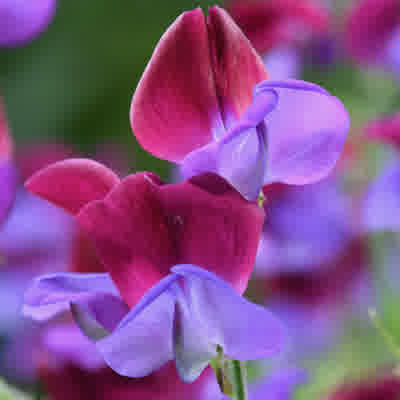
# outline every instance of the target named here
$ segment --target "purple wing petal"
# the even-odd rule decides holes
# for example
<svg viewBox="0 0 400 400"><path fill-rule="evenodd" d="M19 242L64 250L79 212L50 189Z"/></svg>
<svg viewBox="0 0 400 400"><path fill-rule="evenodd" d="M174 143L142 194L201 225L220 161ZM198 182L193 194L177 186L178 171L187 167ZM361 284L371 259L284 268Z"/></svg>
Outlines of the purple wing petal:
<svg viewBox="0 0 400 400"><path fill-rule="evenodd" d="M349 128L349 117L342 103L319 86L301 81L290 80L286 81L270 81L264 82L257 87L262 90L272 87L279 95L278 105L265 119L268 130L268 163L265 183L280 182L291 184L305 184L315 182L323 178L331 171L339 157Z"/></svg>
<svg viewBox="0 0 400 400"><path fill-rule="evenodd" d="M211 343L222 345L224 351L229 357L240 360L254 360L274 355L281 352L287 343L287 339L285 329L278 319L263 307L251 303L236 293L231 286L211 273L193 265L180 265L172 268L173 272L184 277L192 319L197 321L197 328L202 330ZM184 350L190 352L191 348Z"/></svg>
<svg viewBox="0 0 400 400"><path fill-rule="evenodd" d="M367 229L372 231L383 230L389 230L398 231L400 227L400 166L399 162L386 168L382 174L373 182L369 189L365 200L364 211L364 223Z"/></svg>
<svg viewBox="0 0 400 400"><path fill-rule="evenodd" d="M107 364L120 375L132 377L143 377L151 373L173 359L172 342L172 335L175 301L175 294L169 289L176 279L174 275L169 275L148 291L139 302L126 316L112 334L96 343Z"/></svg>
<svg viewBox="0 0 400 400"><path fill-rule="evenodd" d="M22 45L31 40L32 40L44 30L46 29L54 15L56 7L56 0L19 1L15 0L2 0L0 7L0 47L12 47Z"/></svg>
<svg viewBox="0 0 400 400"><path fill-rule="evenodd" d="M105 332L112 328L116 323L115 318L121 317L123 313L124 307L123 303L119 296L118 292L108 274L81 274L62 273L58 274L46 275L34 280L33 285L26 291L23 311L25 315L39 321L44 321L56 315L61 312L66 311L72 306L73 313L77 318L77 324L83 324L79 327L88 335L93 334L95 339L104 336Z"/></svg>

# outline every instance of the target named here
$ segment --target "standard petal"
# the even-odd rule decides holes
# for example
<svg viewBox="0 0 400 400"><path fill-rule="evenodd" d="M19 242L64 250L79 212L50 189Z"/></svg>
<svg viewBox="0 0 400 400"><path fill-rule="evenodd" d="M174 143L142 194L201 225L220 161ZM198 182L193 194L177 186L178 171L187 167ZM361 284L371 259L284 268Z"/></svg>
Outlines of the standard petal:
<svg viewBox="0 0 400 400"><path fill-rule="evenodd" d="M24 2L22 5L19 1L13 0L7 0L1 2L0 13L0 47L12 47L22 45L32 40L43 31L46 29L54 15L56 7L56 0L43 0L31 2Z"/></svg>
<svg viewBox="0 0 400 400"><path fill-rule="evenodd" d="M364 223L367 229L371 231L388 230L397 232L400 228L400 217L399 213L400 205L400 163L397 162L389 166L375 180L370 186L367 193L364 205L363 215Z"/></svg>
<svg viewBox="0 0 400 400"><path fill-rule="evenodd" d="M104 328L115 325L115 316L109 312L100 312L98 307L92 302L96 299L100 299L102 308L111 306L118 303L119 294L108 274L82 274L60 273L58 274L51 274L36 278L30 288L26 291L24 301L23 311L24 315L39 321L45 321L62 312L70 309L70 305L74 304L79 307L78 313L85 311L91 312L90 316L96 323L100 323ZM117 309L118 313L122 306L118 305ZM78 315L79 318L83 319L82 315ZM83 322L88 323L87 318Z"/></svg>
<svg viewBox="0 0 400 400"><path fill-rule="evenodd" d="M277 107L269 113L265 120L268 131L268 153L267 158L268 162L265 183L280 182L291 184L306 184L315 182L325 177L333 168L340 155L349 128L350 122L348 114L342 103L319 86L301 81L290 80L286 81L268 81L258 86L260 91L270 87L278 93L279 98Z"/></svg>
<svg viewBox="0 0 400 400"><path fill-rule="evenodd" d="M200 8L185 13L176 20L163 36L158 44L137 88L133 98L130 115L132 128L137 139L146 150L158 157L172 161L179 162L190 152L209 143L218 130L223 130L211 64L208 34L204 16Z"/></svg>
<svg viewBox="0 0 400 400"><path fill-rule="evenodd" d="M240 116L245 112L252 102L254 87L259 83L269 78L262 60L243 33L226 11L221 8L215 6L210 9L207 21L210 44L211 59L217 95L225 127L229 129Z"/></svg>
<svg viewBox="0 0 400 400"><path fill-rule="evenodd" d="M265 214L255 203L250 203L220 176L213 174L203 174L192 178L180 184L160 186L160 195L168 215L170 230L170 236L175 244L177 262L169 265L180 263L199 265L231 283L238 292L243 293L247 286L248 280L254 265L258 245Z"/></svg>
<svg viewBox="0 0 400 400"><path fill-rule="evenodd" d="M151 173L141 173L130 176L122 181L103 201L93 202L83 209L78 218L80 223L90 235L93 240L98 253L106 268L116 283L122 296L131 307L155 284L162 278L168 274L171 266L175 264L174 242L169 230L167 215L160 200L158 182Z"/></svg>
<svg viewBox="0 0 400 400"><path fill-rule="evenodd" d="M57 162L42 170L33 175L26 183L26 188L31 192L65 209L74 215L78 213L83 206L92 201L103 199L110 190L119 182L119 178L109 169L101 164L91 160L85 159L70 159Z"/></svg>
<svg viewBox="0 0 400 400"><path fill-rule="evenodd" d="M400 113L397 113L392 116L380 119L368 124L366 128L366 133L368 138L372 138L392 145L397 151L400 151Z"/></svg>
<svg viewBox="0 0 400 400"><path fill-rule="evenodd" d="M211 273L201 268L191 265L182 265L171 268L174 273L184 277L187 300L190 307L192 321L197 321L197 329L201 329L210 342L215 345L221 345L225 354L234 359L241 360L254 360L276 355L283 351L287 344L287 335L282 323L265 308L249 302L235 292L231 286ZM191 348L183 350L190 353Z"/></svg>
<svg viewBox="0 0 400 400"><path fill-rule="evenodd" d="M146 294L119 324L112 334L96 343L106 362L110 367L121 375L132 377L143 377L152 373L173 359L172 342L172 336L175 302L174 291L169 290L176 280L176 276L170 275L162 280L150 290Z"/></svg>

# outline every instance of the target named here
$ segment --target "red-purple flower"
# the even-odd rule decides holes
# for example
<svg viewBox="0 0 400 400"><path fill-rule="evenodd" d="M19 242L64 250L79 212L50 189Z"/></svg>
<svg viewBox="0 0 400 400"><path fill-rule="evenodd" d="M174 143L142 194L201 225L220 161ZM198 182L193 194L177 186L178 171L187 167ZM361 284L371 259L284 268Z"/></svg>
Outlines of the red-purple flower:
<svg viewBox="0 0 400 400"><path fill-rule="evenodd" d="M212 7L207 20L199 9L185 13L169 28L160 41L134 95L131 110L131 125L137 139L146 150L161 158L181 164L184 175L188 177L205 172L214 172L224 177L247 199L255 200L264 184L278 181L293 184L304 184L317 181L329 173L337 161L349 127L349 118L341 102L319 86L301 81L266 81L267 73L261 60L246 38L226 12L217 7Z"/></svg>
<svg viewBox="0 0 400 400"><path fill-rule="evenodd" d="M326 399L329 400L398 400L400 393L400 378L395 375L387 375L389 376L377 377L371 377L367 380L351 383L344 385Z"/></svg>
<svg viewBox="0 0 400 400"><path fill-rule="evenodd" d="M356 60L362 63L383 65L393 69L398 73L400 70L400 3L396 0L359 0L353 5L348 17L346 32L347 46L350 53Z"/></svg>
<svg viewBox="0 0 400 400"><path fill-rule="evenodd" d="M34 39L47 28L54 15L56 7L56 0L0 0L0 47L14 47L23 45Z"/></svg>
<svg viewBox="0 0 400 400"><path fill-rule="evenodd" d="M29 189L74 213L94 244L108 274L56 274L37 279L27 293L25 301L25 313L41 321L71 307L76 320L85 333L93 339L109 365L121 374L136 377L146 376L174 358L182 378L189 381L196 379L216 353L216 344L221 345L229 356L241 359L262 357L280 350L286 338L279 322L263 308L250 304L237 294L244 292L253 265L264 214L255 204L248 202L223 179L213 174L205 174L176 185L165 185L155 176L149 173L131 175L120 182L107 168L87 160L70 160L54 164L36 175L28 183ZM257 320L259 328L249 339L250 320ZM220 277L231 283L236 291L227 283Z"/></svg>

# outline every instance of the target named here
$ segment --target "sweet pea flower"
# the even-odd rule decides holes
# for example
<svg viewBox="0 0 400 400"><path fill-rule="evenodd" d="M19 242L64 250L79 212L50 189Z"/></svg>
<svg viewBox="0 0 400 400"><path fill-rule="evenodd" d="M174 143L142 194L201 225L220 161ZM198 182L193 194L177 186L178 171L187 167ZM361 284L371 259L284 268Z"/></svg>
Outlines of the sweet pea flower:
<svg viewBox="0 0 400 400"><path fill-rule="evenodd" d="M296 331L294 350L318 350L326 346L340 333L341 323L347 311L358 311L360 306L373 301L370 286L371 278L368 271L368 255L366 238L361 234L349 200L339 188L340 179L330 179L316 184L299 187L277 184L264 187L266 220L258 252L254 278L259 297L265 298L268 305L288 326Z"/></svg>
<svg viewBox="0 0 400 400"><path fill-rule="evenodd" d="M349 127L349 117L341 102L317 85L300 81L267 81L267 73L261 60L246 38L226 12L217 7L212 7L206 20L200 9L187 12L180 16L164 35L156 48L133 97L130 116L132 128L137 139L144 148L158 157L180 164L185 178L206 172L214 172L223 177L248 200L256 200L263 185L274 182L281 182L300 185L317 181L329 173L337 161Z"/></svg>
<svg viewBox="0 0 400 400"><path fill-rule="evenodd" d="M365 195L364 208L364 221L367 231L373 232L386 230L398 232L400 228L400 220L398 211L400 206L400 189L399 185L400 173L400 157L397 155L400 150L400 113L395 115L370 122L366 128L367 137L390 145L394 150L394 154L390 161L384 166L382 171L378 175L371 183Z"/></svg>
<svg viewBox="0 0 400 400"><path fill-rule="evenodd" d="M360 0L355 2L349 13L346 30L346 35L348 51L359 63L373 65L379 65L391 69L398 77L400 72L400 6L397 0Z"/></svg>
<svg viewBox="0 0 400 400"><path fill-rule="evenodd" d="M23 45L33 40L47 28L55 14L56 6L56 0L38 0L34 1L18 0L0 0L0 47L15 47Z"/></svg>
<svg viewBox="0 0 400 400"><path fill-rule="evenodd" d="M28 292L25 299L25 313L38 320L45 320L70 307L81 329L93 339L108 364L120 374L135 377L143 377L158 369L171 360L175 360L181 377L187 381L195 380L216 354L218 345L222 346L228 355L241 359L264 357L282 349L284 338L284 330L279 322L263 308L249 303L238 295L245 290L255 257L264 214L256 205L248 202L223 179L213 174L205 174L176 185L163 185L159 178L149 173L134 174L121 181L105 167L87 160L69 160L52 165L34 176L26 185L33 191L76 214L78 220L95 246L98 254L108 274L57 274L38 278ZM250 320L257 320L259 331L250 335ZM102 181L112 181L112 188L104 195ZM210 272L187 262L207 267Z"/></svg>
<svg viewBox="0 0 400 400"><path fill-rule="evenodd" d="M253 1L243 0L234 0L228 3L227 8L235 21L261 56L270 75L274 79L280 79L297 78L301 72L305 50L311 45L313 59L317 59L319 53L321 60L329 61L333 58L328 49L329 21L328 9L315 1L305 0L285 0L277 2L273 2L266 0ZM315 47L314 42L321 47Z"/></svg>

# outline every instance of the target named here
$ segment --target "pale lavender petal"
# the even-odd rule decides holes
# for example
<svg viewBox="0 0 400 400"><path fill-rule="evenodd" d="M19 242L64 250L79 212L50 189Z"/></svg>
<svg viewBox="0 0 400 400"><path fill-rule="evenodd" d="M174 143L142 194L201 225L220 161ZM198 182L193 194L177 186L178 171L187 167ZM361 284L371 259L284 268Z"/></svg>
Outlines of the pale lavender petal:
<svg viewBox="0 0 400 400"><path fill-rule="evenodd" d="M400 163L397 162L385 168L382 174L378 176L370 186L366 195L363 213L364 221L367 230L374 231L384 230L399 231L400 227Z"/></svg>
<svg viewBox="0 0 400 400"><path fill-rule="evenodd" d="M293 369L281 370L269 376L263 381L251 386L249 392L249 400L291 400L297 386L307 382L307 375L306 371L300 369L292 368Z"/></svg>
<svg viewBox="0 0 400 400"><path fill-rule="evenodd" d="M292 80L285 81L267 81L257 86L259 90L274 89L278 94L279 98L277 107L269 113L265 120L268 128L268 162L265 183L280 182L291 184L305 184L315 182L326 176L333 168L340 155L350 124L349 116L342 103L319 86L307 82Z"/></svg>
<svg viewBox="0 0 400 400"><path fill-rule="evenodd" d="M231 358L241 360L254 360L279 354L287 344L287 338L286 331L280 321L265 308L251 303L237 294L229 284L207 271L192 265L180 265L172 268L173 272L184 277L185 285L185 293L190 309L193 325L185 327L190 330L197 329L205 335L213 345L221 345L225 353ZM190 348L185 350L190 352Z"/></svg>
<svg viewBox="0 0 400 400"><path fill-rule="evenodd" d="M25 296L23 310L24 315L33 319L40 321L48 320L61 312L69 310L72 303L78 304L82 303L84 308L89 309L86 304L90 304L90 298L96 298L101 294L109 294L111 298L119 298L119 294L114 284L108 274L84 274L60 273L46 275L36 278L30 288L26 291Z"/></svg>
<svg viewBox="0 0 400 400"><path fill-rule="evenodd" d="M270 51L264 55L263 60L271 79L276 80L295 79L299 78L301 70L301 63L300 56L295 48L291 47L280 47Z"/></svg>
<svg viewBox="0 0 400 400"><path fill-rule="evenodd" d="M0 47L12 47L24 44L32 40L44 30L50 23L54 15L56 7L56 0L37 0L33 1L21 0L0 0Z"/></svg>
<svg viewBox="0 0 400 400"><path fill-rule="evenodd" d="M112 334L96 343L97 347L102 354L107 364L120 375L139 378L148 375L173 359L172 335L175 301L175 295L171 287L175 285L176 276L169 275L147 292L139 302L120 323Z"/></svg>
<svg viewBox="0 0 400 400"><path fill-rule="evenodd" d="M105 364L94 343L87 338L76 326L70 323L61 323L54 325L50 325L43 333L41 337L41 345L43 350L48 352L52 355L49 359L53 363L55 368L61 368L68 364L72 363L86 370L96 370L104 367Z"/></svg>
<svg viewBox="0 0 400 400"><path fill-rule="evenodd" d="M209 363L217 354L217 343L212 340L208 337L209 333L202 330L202 322L197 319L198 315L194 314L182 295L181 301L177 301L175 308L174 325L173 336L175 360L178 374L183 381L188 382L193 382L200 376L203 370L207 367Z"/></svg>

